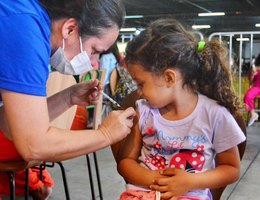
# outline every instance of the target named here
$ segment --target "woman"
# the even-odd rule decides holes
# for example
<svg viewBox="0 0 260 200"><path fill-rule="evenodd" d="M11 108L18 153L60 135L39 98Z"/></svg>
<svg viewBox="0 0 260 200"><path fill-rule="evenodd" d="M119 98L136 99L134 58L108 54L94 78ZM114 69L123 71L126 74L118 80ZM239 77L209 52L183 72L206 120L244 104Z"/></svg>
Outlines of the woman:
<svg viewBox="0 0 260 200"><path fill-rule="evenodd" d="M26 0L22 1L8 0L1 0L0 5L1 14L0 27L0 37L3 48L0 49L0 93L3 104L0 114L0 125L1 135L0 144L9 138L15 144L8 151L0 150L0 161L7 160L18 160L23 159L27 161L35 160L60 161L89 153L103 148L122 139L129 133L132 126L132 116L136 114L132 108L122 111L113 112L108 116L97 130L87 130L75 131L63 130L50 126L50 122L73 105L79 105L84 106L97 103L99 92L103 87L96 81L75 85L48 98L46 96L46 83L48 76L48 67L49 63L60 72L68 74L79 74L91 69L91 65L95 64L100 53L107 50L115 41L119 33L119 30L123 23L124 11L119 0L42 0L40 4L39 0Z"/></svg>

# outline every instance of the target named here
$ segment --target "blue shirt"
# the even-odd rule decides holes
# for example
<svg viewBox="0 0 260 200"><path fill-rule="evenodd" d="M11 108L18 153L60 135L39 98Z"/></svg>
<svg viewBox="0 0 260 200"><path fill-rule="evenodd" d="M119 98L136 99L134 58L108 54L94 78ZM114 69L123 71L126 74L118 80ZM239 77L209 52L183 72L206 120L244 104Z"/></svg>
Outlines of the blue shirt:
<svg viewBox="0 0 260 200"><path fill-rule="evenodd" d="M106 53L108 54L103 54L100 59L100 69L104 69L108 70L106 71L105 84L105 85L110 83L110 76L112 72L117 66L118 63L117 62L116 58L113 53Z"/></svg>
<svg viewBox="0 0 260 200"><path fill-rule="evenodd" d="M45 9L39 4L38 0L0 0L0 39L1 43L0 52L0 88L3 89L20 93L41 96L46 96L46 84L48 76L48 66L50 54L50 19Z"/></svg>

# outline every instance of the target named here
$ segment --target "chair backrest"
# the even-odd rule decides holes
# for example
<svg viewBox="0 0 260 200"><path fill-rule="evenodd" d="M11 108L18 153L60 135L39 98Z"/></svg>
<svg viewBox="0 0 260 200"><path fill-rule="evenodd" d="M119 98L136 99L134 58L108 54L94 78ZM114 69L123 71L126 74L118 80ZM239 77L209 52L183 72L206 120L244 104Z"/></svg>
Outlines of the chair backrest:
<svg viewBox="0 0 260 200"><path fill-rule="evenodd" d="M102 114L103 100L103 96L101 92L98 103L95 105L94 110L94 114L93 118L94 116L93 123L93 129L97 129L100 124L101 124L102 120ZM104 69L100 70L99 82L100 81L104 86L106 74L106 69Z"/></svg>
<svg viewBox="0 0 260 200"><path fill-rule="evenodd" d="M98 70L100 69L93 69L93 70L88 72L85 74L81 76L80 81L83 82L92 79L98 79L104 86L106 75L106 69ZM101 124L102 120L102 113L103 101L103 97L102 92L99 97L99 101L98 102L94 107L93 124L92 129L97 129L100 124ZM93 106L91 106L87 108L91 108Z"/></svg>
<svg viewBox="0 0 260 200"><path fill-rule="evenodd" d="M246 137L247 137L247 131L245 122L241 113L239 113L235 116L234 117L237 123L243 132ZM226 187L227 186L219 188L211 189L213 200L219 200L221 197ZM242 158L243 158L246 146L246 139L245 141L239 144L238 145L239 154L240 156L240 160L242 160Z"/></svg>
<svg viewBox="0 0 260 200"><path fill-rule="evenodd" d="M65 75L56 71L50 73L49 76L47 83L47 96L50 96L72 85L76 84L76 82L75 78L71 75ZM76 106L73 106L70 108L54 120L51 122L51 126L64 129L70 129L76 112Z"/></svg>

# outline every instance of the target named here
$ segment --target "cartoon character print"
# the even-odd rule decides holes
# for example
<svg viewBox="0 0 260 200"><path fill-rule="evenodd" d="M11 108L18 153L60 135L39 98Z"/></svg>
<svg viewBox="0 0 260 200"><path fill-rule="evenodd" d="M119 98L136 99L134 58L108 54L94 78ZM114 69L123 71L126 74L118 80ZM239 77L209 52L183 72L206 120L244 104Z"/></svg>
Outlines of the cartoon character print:
<svg viewBox="0 0 260 200"><path fill-rule="evenodd" d="M195 170L200 171L202 170L205 163L205 157L203 153L204 151L204 145L198 145L196 149L192 150L184 149L179 151L179 153L178 153L171 158L170 165L168 165L172 168L179 168L184 170L188 172L195 172Z"/></svg>
<svg viewBox="0 0 260 200"><path fill-rule="evenodd" d="M157 155L153 155L151 159L151 164L153 165L158 169L164 169L166 164L166 160L162 155L156 154Z"/></svg>
<svg viewBox="0 0 260 200"><path fill-rule="evenodd" d="M164 169L166 165L166 160L163 156L158 153L154 154L151 154L149 157L151 158L146 158L145 161L146 163L150 163L158 169ZM148 127L145 132L148 137L151 137L156 135L157 133L157 131L152 127ZM156 152L160 152L162 148L162 144L158 141L156 139L156 142L152 145L155 150L156 148Z"/></svg>
<svg viewBox="0 0 260 200"><path fill-rule="evenodd" d="M156 169L164 169L166 165L166 160L162 155L158 154L154 155L153 155L151 160L151 164L152 164L156 167L158 168ZM153 144L153 146L156 150L157 148L157 150L159 153L162 148L162 144L158 141L157 140L155 144Z"/></svg>

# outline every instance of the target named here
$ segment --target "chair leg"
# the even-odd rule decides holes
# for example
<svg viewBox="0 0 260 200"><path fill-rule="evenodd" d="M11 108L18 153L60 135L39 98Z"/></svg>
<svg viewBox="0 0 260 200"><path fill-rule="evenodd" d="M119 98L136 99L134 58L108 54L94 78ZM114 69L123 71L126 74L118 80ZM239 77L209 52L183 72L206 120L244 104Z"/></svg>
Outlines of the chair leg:
<svg viewBox="0 0 260 200"><path fill-rule="evenodd" d="M100 200L103 200L102 190L101 186L101 182L99 172L98 163L97 159L96 152L93 152L95 167L97 179L98 187L100 198Z"/></svg>
<svg viewBox="0 0 260 200"><path fill-rule="evenodd" d="M89 155L88 153L86 156L86 157L88 169L90 183L92 198L92 200L95 200L95 192L94 188L93 179L92 173L90 160Z"/></svg>
<svg viewBox="0 0 260 200"><path fill-rule="evenodd" d="M10 200L15 200L15 172L8 172L9 181L10 185Z"/></svg>
<svg viewBox="0 0 260 200"><path fill-rule="evenodd" d="M40 174L39 179L42 180L43 180L43 171L45 168L45 163L44 163L39 166Z"/></svg>
<svg viewBox="0 0 260 200"><path fill-rule="evenodd" d="M66 175L64 167L62 163L63 162L56 162L60 167L62 175L64 187L65 192L66 200L70 200L70 196L68 186Z"/></svg>
<svg viewBox="0 0 260 200"><path fill-rule="evenodd" d="M25 200L29 200L29 168L26 168L25 171Z"/></svg>

